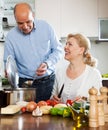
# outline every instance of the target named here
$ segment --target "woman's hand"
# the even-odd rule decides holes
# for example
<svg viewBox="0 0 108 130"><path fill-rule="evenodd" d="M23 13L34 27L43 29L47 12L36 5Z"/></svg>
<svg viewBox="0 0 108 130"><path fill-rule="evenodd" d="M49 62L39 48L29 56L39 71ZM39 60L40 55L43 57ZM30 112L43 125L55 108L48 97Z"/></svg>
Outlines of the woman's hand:
<svg viewBox="0 0 108 130"><path fill-rule="evenodd" d="M53 96L53 100L58 101L56 102L61 102L61 98L57 98L59 97L55 95Z"/></svg>

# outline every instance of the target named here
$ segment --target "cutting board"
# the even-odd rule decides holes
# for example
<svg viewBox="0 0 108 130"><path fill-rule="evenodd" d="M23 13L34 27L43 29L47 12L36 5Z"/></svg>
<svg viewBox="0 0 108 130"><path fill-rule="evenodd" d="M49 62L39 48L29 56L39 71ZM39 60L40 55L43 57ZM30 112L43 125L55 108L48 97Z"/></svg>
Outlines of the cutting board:
<svg viewBox="0 0 108 130"><path fill-rule="evenodd" d="M1 114L14 114L20 111L21 107L18 105L8 105L7 107L1 108Z"/></svg>

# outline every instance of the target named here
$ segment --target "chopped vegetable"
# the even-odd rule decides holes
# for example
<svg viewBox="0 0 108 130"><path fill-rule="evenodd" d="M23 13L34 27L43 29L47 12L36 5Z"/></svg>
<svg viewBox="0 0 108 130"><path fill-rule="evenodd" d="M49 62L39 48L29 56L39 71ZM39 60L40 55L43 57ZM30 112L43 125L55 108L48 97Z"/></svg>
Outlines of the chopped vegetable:
<svg viewBox="0 0 108 130"><path fill-rule="evenodd" d="M41 106L40 109L41 110L43 114L50 114L50 109L53 107L48 105L46 106Z"/></svg>
<svg viewBox="0 0 108 130"><path fill-rule="evenodd" d="M41 107L42 106L47 106L47 105L46 101L41 100L41 102L40 100L37 104L37 106Z"/></svg>
<svg viewBox="0 0 108 130"><path fill-rule="evenodd" d="M64 109L63 113L63 117L70 117L71 116L71 112L69 108L68 107Z"/></svg>
<svg viewBox="0 0 108 130"><path fill-rule="evenodd" d="M2 78L2 85L9 85L10 84L7 78Z"/></svg>
<svg viewBox="0 0 108 130"><path fill-rule="evenodd" d="M62 103L59 103L57 104L53 107L59 108L63 107L67 107L67 105Z"/></svg>
<svg viewBox="0 0 108 130"><path fill-rule="evenodd" d="M74 109L79 110L80 110L81 105L82 104L78 102L74 102L72 106Z"/></svg>
<svg viewBox="0 0 108 130"><path fill-rule="evenodd" d="M52 99L50 99L46 101L47 103L47 105L56 106L54 105L58 104L58 102Z"/></svg>
<svg viewBox="0 0 108 130"><path fill-rule="evenodd" d="M26 107L22 107L21 110L21 112L24 112L22 113L26 112L27 107L26 109Z"/></svg>
<svg viewBox="0 0 108 130"><path fill-rule="evenodd" d="M34 101L31 101L27 104L26 109L27 107L27 111L31 112L36 109L37 105Z"/></svg>
<svg viewBox="0 0 108 130"><path fill-rule="evenodd" d="M58 108L54 108L54 107L50 109L50 114L55 116L58 115Z"/></svg>
<svg viewBox="0 0 108 130"><path fill-rule="evenodd" d="M64 111L65 107L60 107L62 108L58 108L58 110L57 114L61 116L63 116Z"/></svg>

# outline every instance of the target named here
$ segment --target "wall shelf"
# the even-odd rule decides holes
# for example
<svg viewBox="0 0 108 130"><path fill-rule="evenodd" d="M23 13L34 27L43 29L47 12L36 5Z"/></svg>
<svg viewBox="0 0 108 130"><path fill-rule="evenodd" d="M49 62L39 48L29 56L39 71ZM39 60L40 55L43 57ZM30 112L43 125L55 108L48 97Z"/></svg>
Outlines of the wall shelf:
<svg viewBox="0 0 108 130"><path fill-rule="evenodd" d="M97 44L103 42L108 42L108 40L95 40L95 41Z"/></svg>
<svg viewBox="0 0 108 130"><path fill-rule="evenodd" d="M97 37L88 37L91 42L95 42L96 44L104 42L108 42L108 40L99 40L99 38Z"/></svg>

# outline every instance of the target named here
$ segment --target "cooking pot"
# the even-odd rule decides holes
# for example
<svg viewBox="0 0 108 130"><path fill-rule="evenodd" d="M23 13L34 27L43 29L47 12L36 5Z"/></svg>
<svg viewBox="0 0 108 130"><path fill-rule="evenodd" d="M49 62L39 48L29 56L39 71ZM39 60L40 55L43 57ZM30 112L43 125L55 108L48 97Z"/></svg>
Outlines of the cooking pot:
<svg viewBox="0 0 108 130"><path fill-rule="evenodd" d="M18 83L18 72L16 63L14 59L10 54L7 59L6 65L6 69L8 80L10 83L11 87L9 88L7 88L3 89L2 96L4 92L5 95L5 99L4 103L5 103L4 105L6 106L12 104L16 104L17 102L24 101L28 102L31 101L36 101L36 88L30 88L32 87L26 84L27 83L23 84L22 88L19 88Z"/></svg>
<svg viewBox="0 0 108 130"><path fill-rule="evenodd" d="M35 101L36 99L36 88L19 88L15 89L4 89L5 99L6 97L5 102L5 104L6 106L12 104L16 104L17 102L24 101L28 102L31 101Z"/></svg>

